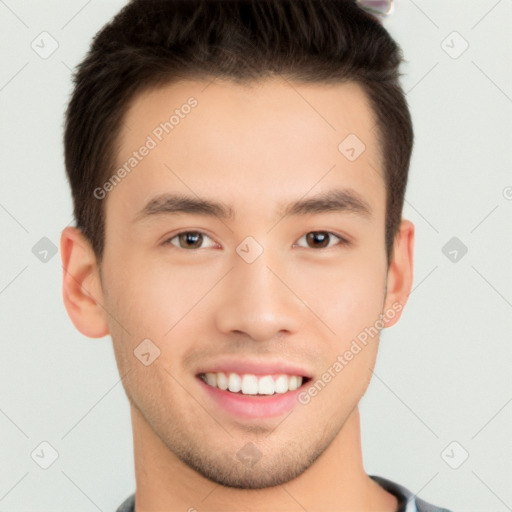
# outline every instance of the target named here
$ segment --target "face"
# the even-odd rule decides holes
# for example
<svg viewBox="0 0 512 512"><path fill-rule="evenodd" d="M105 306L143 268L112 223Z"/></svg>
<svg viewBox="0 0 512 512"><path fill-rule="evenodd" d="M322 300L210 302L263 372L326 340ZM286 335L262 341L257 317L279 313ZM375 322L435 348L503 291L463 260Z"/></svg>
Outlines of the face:
<svg viewBox="0 0 512 512"><path fill-rule="evenodd" d="M128 164L104 199L106 212L106 242L101 270L103 299L118 366L129 400L167 448L198 473L229 487L259 488L284 483L305 471L329 446L365 392L377 354L379 319L386 313L385 188L373 114L363 91L356 85L301 85L269 80L248 87L218 80L211 83L196 81L181 82L141 94L132 103L124 119L116 168ZM243 463L249 459L259 459L255 465Z"/></svg>

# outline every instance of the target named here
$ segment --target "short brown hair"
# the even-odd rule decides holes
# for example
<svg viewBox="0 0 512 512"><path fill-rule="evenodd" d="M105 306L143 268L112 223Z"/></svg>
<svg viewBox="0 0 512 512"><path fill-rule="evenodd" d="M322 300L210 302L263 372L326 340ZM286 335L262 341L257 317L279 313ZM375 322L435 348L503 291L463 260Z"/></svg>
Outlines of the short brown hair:
<svg viewBox="0 0 512 512"><path fill-rule="evenodd" d="M102 201L93 194L115 171L120 126L129 104L137 94L150 87L184 78L220 77L240 82L248 82L279 74L300 83L332 83L352 81L362 86L376 115L376 127L382 153L386 191L386 251L389 263L401 218L413 141L413 128L405 95L399 83L399 66L403 59L401 50L379 20L361 9L353 0L132 0L96 35L85 59L80 63L74 76L74 89L66 113L64 143L66 172L72 189L76 225L90 242L100 263L103 255L105 227L105 209Z"/></svg>

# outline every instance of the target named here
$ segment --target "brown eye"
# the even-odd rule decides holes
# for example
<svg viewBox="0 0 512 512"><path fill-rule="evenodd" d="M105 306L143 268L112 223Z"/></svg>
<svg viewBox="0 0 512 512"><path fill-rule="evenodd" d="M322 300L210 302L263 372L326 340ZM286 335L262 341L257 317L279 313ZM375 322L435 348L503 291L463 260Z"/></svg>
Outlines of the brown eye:
<svg viewBox="0 0 512 512"><path fill-rule="evenodd" d="M187 232L179 235L178 236L179 243L181 248L189 249L190 248L196 248L201 245L203 236L197 232Z"/></svg>
<svg viewBox="0 0 512 512"><path fill-rule="evenodd" d="M323 248L327 246L329 242L330 238L329 234L325 232L311 232L306 235L306 239L309 244L316 248Z"/></svg>
<svg viewBox="0 0 512 512"><path fill-rule="evenodd" d="M182 249L199 249L203 243L204 239L211 239L206 235L198 231L185 231L180 233L179 233L166 241L166 243ZM177 243L172 242L177 239ZM214 245L212 241L210 247Z"/></svg>
<svg viewBox="0 0 512 512"><path fill-rule="evenodd" d="M331 241L337 242L335 241L338 240L340 245L347 245L348 241L333 233L325 231L314 231L308 233L302 237L306 239L306 247L313 248L319 248L317 249L327 248L333 245Z"/></svg>

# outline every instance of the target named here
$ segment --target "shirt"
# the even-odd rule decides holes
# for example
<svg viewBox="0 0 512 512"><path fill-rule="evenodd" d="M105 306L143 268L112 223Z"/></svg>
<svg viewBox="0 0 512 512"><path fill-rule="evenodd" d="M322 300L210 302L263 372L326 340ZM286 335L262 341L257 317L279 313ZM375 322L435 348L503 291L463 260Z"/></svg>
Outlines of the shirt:
<svg viewBox="0 0 512 512"><path fill-rule="evenodd" d="M451 512L450 510L430 504L419 498L406 488L396 483L382 477L370 475L369 476L387 491L395 496L398 501L398 508L396 512ZM116 512L135 512L134 503L135 505L135 493L133 493L119 507Z"/></svg>

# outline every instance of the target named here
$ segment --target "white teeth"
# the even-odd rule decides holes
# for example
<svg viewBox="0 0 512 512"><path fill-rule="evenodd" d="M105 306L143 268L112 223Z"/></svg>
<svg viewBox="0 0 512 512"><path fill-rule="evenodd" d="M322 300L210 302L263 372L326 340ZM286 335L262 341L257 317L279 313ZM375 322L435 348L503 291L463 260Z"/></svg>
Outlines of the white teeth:
<svg viewBox="0 0 512 512"><path fill-rule="evenodd" d="M206 380L209 385L213 387L216 387L217 383L217 379L216 374L212 373L206 373Z"/></svg>
<svg viewBox="0 0 512 512"><path fill-rule="evenodd" d="M288 391L288 377L285 375L279 375L276 381L275 382L275 392L278 393L284 393Z"/></svg>
<svg viewBox="0 0 512 512"><path fill-rule="evenodd" d="M241 390L243 394L254 395L258 394L258 378L254 375L247 374L243 376L242 381Z"/></svg>
<svg viewBox="0 0 512 512"><path fill-rule="evenodd" d="M210 386L236 393L240 392L246 395L272 395L276 393L280 394L296 390L302 385L303 379L301 376L287 375L281 374L275 378L271 375L267 375L259 377L252 374L243 374L218 372L216 373L206 373L202 375L204 381Z"/></svg>
<svg viewBox="0 0 512 512"><path fill-rule="evenodd" d="M241 389L241 379L239 375L234 373L230 373L229 375L228 386L229 391L234 392L239 392Z"/></svg>
<svg viewBox="0 0 512 512"><path fill-rule="evenodd" d="M273 378L270 376L265 376L261 378L260 378L258 382L258 393L262 395L270 395L274 394L275 387Z"/></svg>
<svg viewBox="0 0 512 512"><path fill-rule="evenodd" d="M296 390L298 387L298 380L297 376L290 376L288 380L288 386L289 390Z"/></svg>
<svg viewBox="0 0 512 512"><path fill-rule="evenodd" d="M222 390L224 390L228 389L228 379L224 373L220 372L216 373L217 379L217 387Z"/></svg>

